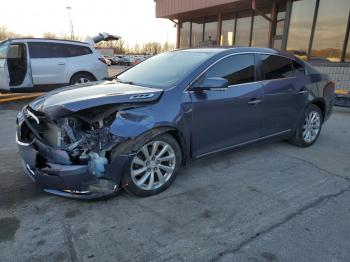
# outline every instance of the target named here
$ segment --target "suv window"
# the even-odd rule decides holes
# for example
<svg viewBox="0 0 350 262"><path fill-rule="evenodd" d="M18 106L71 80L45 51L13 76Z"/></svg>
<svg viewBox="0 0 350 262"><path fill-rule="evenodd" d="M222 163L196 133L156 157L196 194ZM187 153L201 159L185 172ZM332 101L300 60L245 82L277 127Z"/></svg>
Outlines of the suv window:
<svg viewBox="0 0 350 262"><path fill-rule="evenodd" d="M60 44L43 42L30 42L28 43L30 56L32 58L57 58L64 57L64 53L62 48Z"/></svg>
<svg viewBox="0 0 350 262"><path fill-rule="evenodd" d="M8 42L0 42L0 59L3 59L7 57L8 48L9 44Z"/></svg>
<svg viewBox="0 0 350 262"><path fill-rule="evenodd" d="M70 57L79 56L90 54L92 53L91 49L89 47L76 45L70 44L62 44L66 57Z"/></svg>
<svg viewBox="0 0 350 262"><path fill-rule="evenodd" d="M207 78L214 77L219 77L227 79L229 81L229 85L233 85L247 83L255 81L255 71L254 54L243 54L241 55L233 55L222 60L217 63L210 68L203 76Z"/></svg>
<svg viewBox="0 0 350 262"><path fill-rule="evenodd" d="M265 80L278 79L290 77L294 77L294 72L292 62L292 60L280 56L272 55L260 55L262 62L263 71L265 75Z"/></svg>
<svg viewBox="0 0 350 262"><path fill-rule="evenodd" d="M93 53L92 52L90 48L88 48L90 47L71 44L60 43L38 42L29 42L28 45L31 58L56 58L71 57L80 56Z"/></svg>

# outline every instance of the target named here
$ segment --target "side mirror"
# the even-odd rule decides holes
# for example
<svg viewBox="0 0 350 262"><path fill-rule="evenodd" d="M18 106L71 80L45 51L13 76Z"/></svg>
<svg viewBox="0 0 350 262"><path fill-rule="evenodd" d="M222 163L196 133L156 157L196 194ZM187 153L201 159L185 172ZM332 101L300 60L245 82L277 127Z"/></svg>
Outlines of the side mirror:
<svg viewBox="0 0 350 262"><path fill-rule="evenodd" d="M227 89L229 85L229 84L228 80L218 77L212 77L210 78L206 78L200 82L199 83L195 83L191 90L196 91L215 90L219 90L223 91Z"/></svg>

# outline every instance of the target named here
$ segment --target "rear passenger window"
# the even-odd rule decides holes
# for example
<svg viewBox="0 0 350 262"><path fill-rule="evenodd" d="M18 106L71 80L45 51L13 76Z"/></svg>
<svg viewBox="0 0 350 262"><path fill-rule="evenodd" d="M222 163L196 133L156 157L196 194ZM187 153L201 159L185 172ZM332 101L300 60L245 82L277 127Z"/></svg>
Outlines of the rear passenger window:
<svg viewBox="0 0 350 262"><path fill-rule="evenodd" d="M28 45L31 58L56 58L71 57L80 56L93 53L92 52L90 48L88 48L90 47L71 44L60 43L38 42L29 42Z"/></svg>
<svg viewBox="0 0 350 262"><path fill-rule="evenodd" d="M70 44L62 44L63 47L65 51L66 56L69 57L80 56L90 54L92 53L91 49L89 47L76 45Z"/></svg>
<svg viewBox="0 0 350 262"><path fill-rule="evenodd" d="M35 59L36 58L57 58L64 57L63 49L62 49L60 44L43 42L28 42L30 57Z"/></svg>
<svg viewBox="0 0 350 262"><path fill-rule="evenodd" d="M229 81L229 85L233 85L247 83L255 81L255 75L254 54L243 54L241 55L233 55L222 60L217 63L210 68L205 74L205 78L215 77L219 77L227 79Z"/></svg>
<svg viewBox="0 0 350 262"><path fill-rule="evenodd" d="M280 56L270 55L260 55L262 62L263 71L265 75L265 80L278 79L290 77L294 77L294 72L292 62L291 60Z"/></svg>
<svg viewBox="0 0 350 262"><path fill-rule="evenodd" d="M303 76L305 75L305 71L304 66L300 63L296 61L293 61L293 64L295 76Z"/></svg>

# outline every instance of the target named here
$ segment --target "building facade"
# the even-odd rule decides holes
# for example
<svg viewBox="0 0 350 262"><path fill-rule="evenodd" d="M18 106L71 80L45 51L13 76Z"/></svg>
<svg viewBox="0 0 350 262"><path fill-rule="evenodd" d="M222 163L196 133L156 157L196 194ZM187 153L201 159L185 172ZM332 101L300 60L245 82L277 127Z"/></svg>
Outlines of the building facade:
<svg viewBox="0 0 350 262"><path fill-rule="evenodd" d="M337 88L350 90L350 42L349 38L350 22L350 0L223 0L156 0L156 16L160 18L167 18L173 20L177 27L177 48L183 48L209 46L253 46L268 47L290 51L301 58L314 64L318 69L331 75L333 79L337 81Z"/></svg>

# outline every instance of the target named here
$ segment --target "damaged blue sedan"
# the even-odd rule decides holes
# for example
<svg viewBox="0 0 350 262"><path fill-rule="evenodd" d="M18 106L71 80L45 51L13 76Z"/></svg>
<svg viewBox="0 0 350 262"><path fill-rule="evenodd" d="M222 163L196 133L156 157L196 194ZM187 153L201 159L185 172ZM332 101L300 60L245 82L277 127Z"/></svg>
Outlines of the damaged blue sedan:
<svg viewBox="0 0 350 262"><path fill-rule="evenodd" d="M204 48L172 51L158 55L106 81L67 87L47 93L23 108L18 115L16 137L26 173L47 192L66 197L88 199L112 196L123 188L138 196L150 196L164 191L173 182L180 167L190 159L196 159L217 152L236 148L264 140L289 140L292 144L302 147L310 146L317 140L323 124L331 115L334 96L334 83L306 63L287 53L265 48Z"/></svg>

